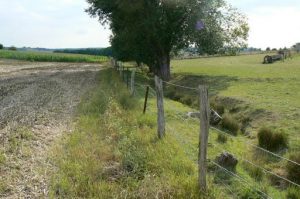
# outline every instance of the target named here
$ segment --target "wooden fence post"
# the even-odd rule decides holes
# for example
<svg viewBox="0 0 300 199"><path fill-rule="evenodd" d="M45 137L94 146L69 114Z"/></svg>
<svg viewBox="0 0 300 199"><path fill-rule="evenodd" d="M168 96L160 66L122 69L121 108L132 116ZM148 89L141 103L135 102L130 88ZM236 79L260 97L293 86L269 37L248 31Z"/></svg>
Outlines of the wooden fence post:
<svg viewBox="0 0 300 199"><path fill-rule="evenodd" d="M122 67L122 77L124 83L125 81L125 69L123 65Z"/></svg>
<svg viewBox="0 0 300 199"><path fill-rule="evenodd" d="M120 77L122 77L122 68L120 62L118 62L119 74L120 72Z"/></svg>
<svg viewBox="0 0 300 199"><path fill-rule="evenodd" d="M126 71L126 80L127 90L129 87L129 69L127 66Z"/></svg>
<svg viewBox="0 0 300 199"><path fill-rule="evenodd" d="M144 104L143 114L147 113L146 112L148 98L149 90L149 86L147 86L146 89L145 99Z"/></svg>
<svg viewBox="0 0 300 199"><path fill-rule="evenodd" d="M208 88L205 86L199 86L200 100L200 125L199 148L198 171L198 175L199 187L201 191L206 191L207 187L206 179L207 165L207 146L208 142L209 126L209 119L210 113L208 93Z"/></svg>
<svg viewBox="0 0 300 199"><path fill-rule="evenodd" d="M157 111L158 115L157 119L158 131L158 136L161 140L164 137L165 133L165 122L164 113L163 92L163 83L161 79L157 76L155 76L155 83L157 99Z"/></svg>
<svg viewBox="0 0 300 199"><path fill-rule="evenodd" d="M130 88L131 92L131 95L134 96L135 94L135 70L132 70L131 77L131 90Z"/></svg>

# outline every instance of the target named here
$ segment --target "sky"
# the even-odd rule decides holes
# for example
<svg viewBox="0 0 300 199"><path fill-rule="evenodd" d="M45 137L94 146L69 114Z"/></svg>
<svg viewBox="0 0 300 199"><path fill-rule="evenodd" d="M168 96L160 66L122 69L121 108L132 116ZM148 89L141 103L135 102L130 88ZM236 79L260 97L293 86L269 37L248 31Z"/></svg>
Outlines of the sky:
<svg viewBox="0 0 300 199"><path fill-rule="evenodd" d="M109 39L111 32L107 27L103 27L95 18L91 18L88 14L83 11L89 6L85 0L0 0L0 42L6 46L13 46L21 47L26 46L35 47L58 48L74 48L97 47L105 47L109 46ZM267 47L275 48L284 47L289 47L300 41L300 0L226 0L231 4L242 12L248 17L250 28L248 46L265 49Z"/></svg>

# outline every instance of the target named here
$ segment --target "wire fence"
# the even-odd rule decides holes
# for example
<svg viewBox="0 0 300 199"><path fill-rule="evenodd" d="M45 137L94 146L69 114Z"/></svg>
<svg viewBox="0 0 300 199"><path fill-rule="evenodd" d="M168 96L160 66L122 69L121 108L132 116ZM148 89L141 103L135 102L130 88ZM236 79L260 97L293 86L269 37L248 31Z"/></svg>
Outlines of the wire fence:
<svg viewBox="0 0 300 199"><path fill-rule="evenodd" d="M174 102L164 97L164 108L166 125L165 125L167 132L173 135L177 141L183 145L184 150L188 157L196 163L198 163L197 158L197 152L198 148L193 144L191 140L198 136L200 122L198 117L193 118L187 115L188 107L182 110L174 106ZM219 152L226 152L231 154L239 160L260 170L265 174L276 177L297 188L300 188L299 184L289 179L285 176L278 174L271 169L266 167L261 163L257 163L252 159L248 159L243 153L248 152L246 151L238 152L226 149L225 145L220 146L217 144L210 143L210 147L212 147ZM222 172L231 176L241 183L238 183L245 188L255 191L262 198L271 198L273 197L260 187L261 184L251 179L248 175L247 179L241 175L239 171L232 171L225 166L212 159L216 157L208 157L207 162L216 167ZM287 162L294 165L300 169L300 163L278 154L263 148L246 139L248 138L241 136L235 136L229 131L221 129L215 126L209 126L211 132L216 135L222 135L230 137L233 141L238 142L245 146L261 151L266 154L279 159L279 160ZM149 78L145 78L143 73L139 72L137 76L139 80L146 79L146 83L141 81L134 82L135 92L136 97L141 98L145 98L145 89L149 87L149 98L153 100L147 103L147 114L157 115L158 111L152 111L157 109L156 104L157 90L149 84ZM228 183L221 181L223 187L233 198L239 198L239 195L236 191L236 187L232 187ZM174 87L189 90L199 94L199 88L180 85L165 81L161 81L166 85ZM195 132L194 138L187 138L182 135L183 131ZM176 130L172 125L172 121L180 122L181 127L176 126ZM200 111L190 108L188 109L196 114ZM122 70L120 66L116 70ZM127 74L127 78L129 78L130 74ZM124 67L122 73L125 73ZM270 184L266 183L264 184L268 185Z"/></svg>

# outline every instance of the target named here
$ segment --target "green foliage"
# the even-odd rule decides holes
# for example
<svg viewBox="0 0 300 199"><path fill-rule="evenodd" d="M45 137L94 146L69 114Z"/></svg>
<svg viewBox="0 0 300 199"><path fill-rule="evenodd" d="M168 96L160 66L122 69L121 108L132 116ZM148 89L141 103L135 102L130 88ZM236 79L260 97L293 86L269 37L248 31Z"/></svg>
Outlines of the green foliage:
<svg viewBox="0 0 300 199"><path fill-rule="evenodd" d="M0 44L0 49L1 51L4 47L3 44Z"/></svg>
<svg viewBox="0 0 300 199"><path fill-rule="evenodd" d="M23 60L30 61L51 62L83 62L98 63L107 61L107 57L100 56L82 55L55 53L34 52L23 51L3 50L1 51L0 52L0 58L10 59Z"/></svg>
<svg viewBox="0 0 300 199"><path fill-rule="evenodd" d="M288 162L286 167L288 175L288 178L293 181L299 184L300 184L300 171L299 166L293 163L289 162ZM295 152L290 155L289 159L295 162L300 163L300 152Z"/></svg>
<svg viewBox="0 0 300 199"><path fill-rule="evenodd" d="M239 130L240 126L238 122L238 121L228 114L225 114L223 117L222 121L221 122L221 127L226 130L233 134L233 135L237 135Z"/></svg>
<svg viewBox="0 0 300 199"><path fill-rule="evenodd" d="M88 0L90 6L86 11L93 16L97 16L102 23L109 23L113 34L112 40L111 38L114 57L124 61L133 60L139 63L143 62L149 66L151 71L168 80L170 77L170 55L171 51L175 52L185 47L192 45L196 45L200 50L210 54L218 52L222 47L231 48L237 48L244 45L247 38L249 29L244 16L221 0L211 0L199 1L195 0L185 1L148 1L144 0L138 1L124 0L121 2L117 0Z"/></svg>
<svg viewBox="0 0 300 199"><path fill-rule="evenodd" d="M280 149L285 148L288 146L288 139L286 134L282 132L275 132L270 128L264 127L260 129L257 135L258 139L258 142L259 146L264 148L268 150L275 151Z"/></svg>
<svg viewBox="0 0 300 199"><path fill-rule="evenodd" d="M298 188L294 187L289 187L287 190L286 199L300 199L300 190Z"/></svg>

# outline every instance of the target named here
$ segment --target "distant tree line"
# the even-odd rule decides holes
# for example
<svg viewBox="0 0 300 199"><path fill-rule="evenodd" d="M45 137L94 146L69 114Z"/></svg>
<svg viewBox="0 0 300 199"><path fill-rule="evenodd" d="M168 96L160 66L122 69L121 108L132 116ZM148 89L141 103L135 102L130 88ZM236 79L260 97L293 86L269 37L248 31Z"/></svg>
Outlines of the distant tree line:
<svg viewBox="0 0 300 199"><path fill-rule="evenodd" d="M68 49L56 50L53 52L58 53L63 53L80 54L91 55L108 56L112 56L112 48L110 47L106 48L94 48L78 49Z"/></svg>

